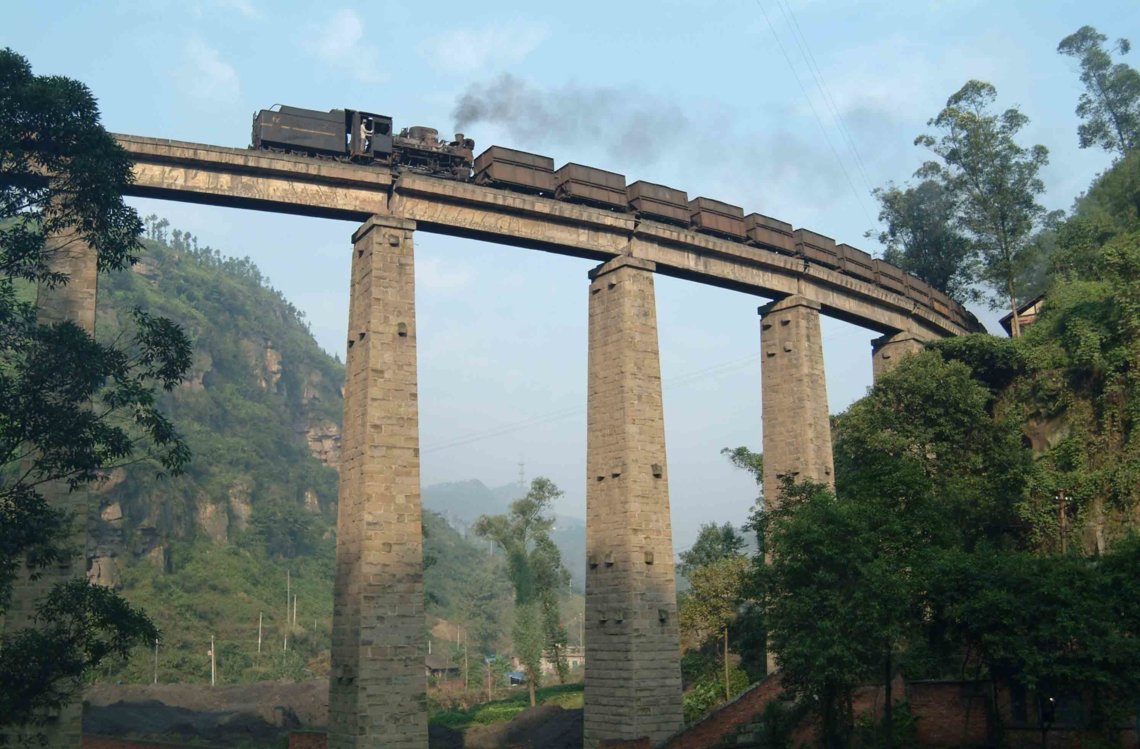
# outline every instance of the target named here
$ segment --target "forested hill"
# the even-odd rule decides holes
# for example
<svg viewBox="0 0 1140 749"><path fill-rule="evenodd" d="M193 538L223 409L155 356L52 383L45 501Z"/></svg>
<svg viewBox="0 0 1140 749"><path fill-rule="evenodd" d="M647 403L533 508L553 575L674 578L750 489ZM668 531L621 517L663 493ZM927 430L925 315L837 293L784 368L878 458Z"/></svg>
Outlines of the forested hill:
<svg viewBox="0 0 1140 749"><path fill-rule="evenodd" d="M125 550L170 567L171 541L227 543L255 531L269 553L289 557L315 552L335 518L343 374L343 365L320 350L297 309L271 288L251 261L225 258L212 248L197 249L195 239L177 230L168 238L163 223L148 218L151 238L134 271L109 275L100 287L97 329L99 338L115 337L129 310L137 306L180 323L193 341L194 363L184 383L165 399L164 407L187 440L194 455L185 476L157 481L152 467L140 466L117 472L101 487L96 529L90 551L101 580L115 583Z"/></svg>
<svg viewBox="0 0 1140 749"><path fill-rule="evenodd" d="M298 677L327 670L332 601L343 364L319 348L298 310L272 288L251 261L227 258L154 217L147 217L148 239L134 270L105 276L99 291L97 336L107 340L119 335L134 306L175 320L193 340L194 364L184 383L162 398L164 407L194 453L185 475L159 479L155 465L139 464L113 471L93 492L90 506L89 575L101 583L119 586L130 601L143 605L162 630L158 668L160 681L209 679L208 648L212 636L217 644L219 678L226 682L275 677ZM469 542L437 515L425 514L425 554L433 561L427 575L428 614L448 621L471 615L469 599L477 589L492 611L510 609L500 559ZM153 679L154 653L140 653L125 669L105 676L136 681ZM505 626L491 615L484 625L486 647L498 646ZM291 602L286 613L286 590L297 599ZM258 655L259 617L263 643Z"/></svg>

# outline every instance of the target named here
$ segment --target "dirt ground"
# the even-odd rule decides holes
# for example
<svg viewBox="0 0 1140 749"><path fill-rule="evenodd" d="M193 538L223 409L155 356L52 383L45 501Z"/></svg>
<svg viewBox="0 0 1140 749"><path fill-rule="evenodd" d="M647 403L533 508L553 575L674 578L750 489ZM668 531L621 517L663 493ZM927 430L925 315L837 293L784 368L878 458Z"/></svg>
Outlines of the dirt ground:
<svg viewBox="0 0 1140 749"><path fill-rule="evenodd" d="M291 730L305 728L321 730L328 724L328 681L316 679L303 682L262 682L250 685L212 687L191 684L123 685L102 684L92 687L85 695L84 733L94 735L192 743L204 746L267 746L281 743ZM462 731L432 725L429 744L432 749L578 749L582 744L582 710L566 710L557 705L545 705L522 712L511 721L487 726L474 726Z"/></svg>

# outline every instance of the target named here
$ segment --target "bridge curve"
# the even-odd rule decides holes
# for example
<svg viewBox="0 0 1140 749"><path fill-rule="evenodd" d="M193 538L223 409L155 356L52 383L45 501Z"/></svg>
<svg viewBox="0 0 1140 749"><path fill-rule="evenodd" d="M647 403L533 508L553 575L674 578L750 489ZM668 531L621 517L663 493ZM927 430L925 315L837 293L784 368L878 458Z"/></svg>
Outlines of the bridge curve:
<svg viewBox="0 0 1140 749"><path fill-rule="evenodd" d="M325 159L118 134L116 138L134 160L132 195L363 222L353 236L334 598L329 748L359 749L383 738L385 745L420 748L427 745L427 716L423 700L423 588L413 235L419 230L598 260L589 276L586 492L587 506L586 638L590 663L585 682L584 746L594 749L609 741L647 737L660 743L680 727L682 714L678 627L654 282L659 273L774 299L759 310L765 496L770 507L779 502L781 479L790 476L833 485L833 462L820 317L823 313L885 334L871 344L876 379L926 340L982 330L973 315L915 279L885 283L897 270L877 265L870 277L845 264L851 275L807 259L623 213L487 186ZM94 265L89 275L65 288L94 319Z"/></svg>
<svg viewBox="0 0 1140 749"><path fill-rule="evenodd" d="M358 221L379 215L414 220L419 230L604 261L623 255L652 262L659 273L778 300L794 295L819 302L822 313L888 335L904 332L926 339L984 330L975 317L953 302L944 314L907 296L800 258L627 214L497 188L407 173L395 174L384 165L359 165L332 160L129 135L114 136L135 161L132 195L268 211Z"/></svg>

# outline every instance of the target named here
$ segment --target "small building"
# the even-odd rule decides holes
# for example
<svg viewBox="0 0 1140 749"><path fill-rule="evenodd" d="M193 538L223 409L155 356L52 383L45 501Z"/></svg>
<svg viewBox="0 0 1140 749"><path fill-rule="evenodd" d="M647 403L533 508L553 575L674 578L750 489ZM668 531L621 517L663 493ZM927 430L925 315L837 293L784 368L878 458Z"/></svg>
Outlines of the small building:
<svg viewBox="0 0 1140 749"><path fill-rule="evenodd" d="M1019 306L1017 310L1018 319L1021 330L1034 323L1039 313L1044 302L1045 295L1041 294ZM999 323L1008 335L1012 335L1012 327L1011 320L1014 314L1011 312L1000 319Z"/></svg>
<svg viewBox="0 0 1140 749"><path fill-rule="evenodd" d="M565 646L562 651L562 655L570 671L583 667L585 663L585 649L580 646ZM541 670L544 675L557 673L557 666L545 652L541 662Z"/></svg>
<svg viewBox="0 0 1140 749"><path fill-rule="evenodd" d="M438 653L432 653L425 656L425 669L426 675L430 678L440 679L457 678L460 676L460 669L459 665L451 660L447 655Z"/></svg>

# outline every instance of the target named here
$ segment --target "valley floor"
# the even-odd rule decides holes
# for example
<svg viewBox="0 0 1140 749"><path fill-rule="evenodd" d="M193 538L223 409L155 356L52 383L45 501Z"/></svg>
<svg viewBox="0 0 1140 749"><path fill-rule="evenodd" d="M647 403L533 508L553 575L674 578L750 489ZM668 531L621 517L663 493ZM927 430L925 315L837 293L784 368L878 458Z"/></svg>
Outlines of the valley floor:
<svg viewBox="0 0 1140 749"><path fill-rule="evenodd" d="M183 743L205 747L251 747L284 746L291 729L322 729L328 722L328 681L315 679L301 682L272 682L212 687L199 684L126 685L98 684L85 693L84 735ZM582 744L582 710L549 703L513 714L511 718L485 724L454 720L431 723L429 746L433 749L490 749L504 746L552 749L577 749Z"/></svg>

